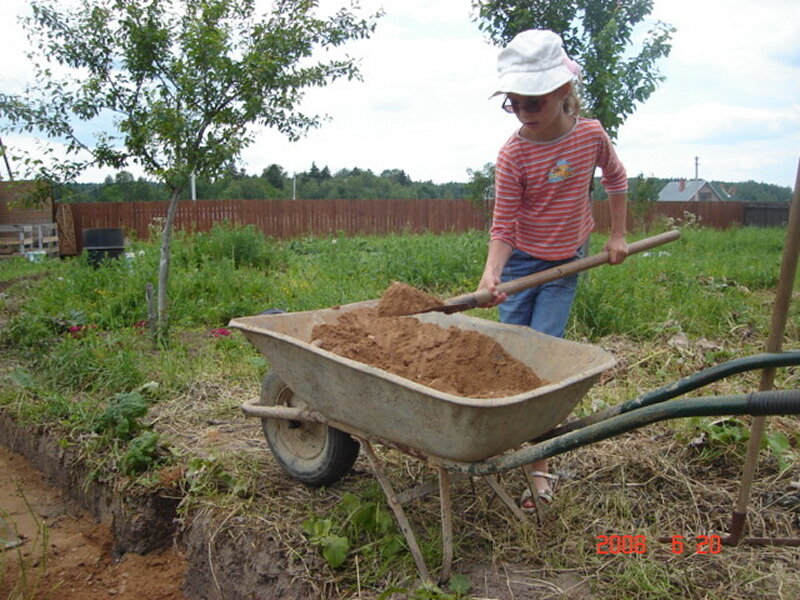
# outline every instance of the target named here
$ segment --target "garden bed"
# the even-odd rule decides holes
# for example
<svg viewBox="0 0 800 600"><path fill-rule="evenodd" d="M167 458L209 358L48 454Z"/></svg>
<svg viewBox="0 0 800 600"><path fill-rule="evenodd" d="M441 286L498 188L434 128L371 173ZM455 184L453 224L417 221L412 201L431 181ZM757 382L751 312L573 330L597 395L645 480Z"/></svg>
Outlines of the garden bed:
<svg viewBox="0 0 800 600"><path fill-rule="evenodd" d="M156 351L136 325L142 318L142 288L156 270L157 248L142 244L142 256L129 263L91 269L77 261L43 264L10 262L0 281L0 320L4 322L0 359L2 443L29 456L45 474L108 526L108 573L114 569L113 553L147 551L146 560L156 559L165 548L178 547L186 558L184 593L188 599L262 600L283 597L331 599L411 597L419 591L413 561L392 542L398 534L367 463L359 458L352 473L330 489L309 489L287 478L272 460L257 420L246 420L240 403L257 395L267 364L239 334L223 328L231 317L257 313L271 306L296 311L378 297L391 279L403 279L445 298L470 290L486 249L484 235L297 240L284 244L259 242L237 231L243 250L234 269L228 248L213 236L177 239L173 295L174 328L170 348ZM775 546L724 547L716 554L697 553L697 535L726 535L737 496L748 424L745 420L686 420L653 426L553 458L552 469L560 477L555 500L539 523L518 524L481 481L464 478L454 481L455 572L471 583L469 596L488 598L686 598L783 600L800 596L799 549ZM636 258L621 265L596 270L581 283L568 336L607 348L618 361L575 410L580 415L617 403L721 361L764 350L781 234L761 231L687 232L675 253ZM800 536L800 470L796 462L798 419L769 419L769 443L760 461L748 515L747 535L785 537ZM389 478L399 490L431 480L430 469L391 450L379 448ZM146 414L128 420L130 432L101 427L104 410L141 389ZM438 502L434 496L409 505L409 517L421 533L438 529ZM599 536L644 537L648 546L643 554L598 553ZM120 469L134 439L158 439L144 470L123 474ZM719 382L704 391L710 395L752 391L759 385L756 373ZM327 533L349 541L344 562L334 568L322 553ZM785 340L794 348L800 339L800 315L793 305ZM776 384L778 388L798 387L797 370L781 369ZM517 472L504 475L504 485L516 496L525 484ZM688 543L681 554L656 539L679 535ZM422 548L430 564L439 564L438 539ZM458 597L453 588L420 596L442 600Z"/></svg>

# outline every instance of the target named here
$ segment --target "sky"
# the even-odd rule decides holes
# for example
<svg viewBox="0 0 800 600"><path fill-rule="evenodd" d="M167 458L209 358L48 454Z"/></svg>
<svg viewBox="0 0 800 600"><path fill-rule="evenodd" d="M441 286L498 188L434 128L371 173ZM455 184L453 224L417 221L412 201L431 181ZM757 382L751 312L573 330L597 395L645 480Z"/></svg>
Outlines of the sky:
<svg viewBox="0 0 800 600"><path fill-rule="evenodd" d="M499 98L489 98L495 89L497 47L491 45L472 18L471 0L360 0L361 11L369 14L382 7L385 13L370 39L349 44L346 52L359 59L363 81L337 81L324 88L308 90L301 105L305 112L327 115L329 120L299 141L291 142L277 132L257 129L254 143L242 153L242 166L248 174L257 174L275 162L290 173L307 171L313 163L332 172L356 167L380 174L384 169L402 169L416 181L467 181L469 169L476 170L493 161L500 146L517 128L515 117L501 111ZM656 0L646 26L660 20L675 26L671 55L657 64L667 80L625 121L614 144L631 178L640 174L664 178L699 178L714 181L754 181L794 187L800 155L800 22L795 18L796 0ZM28 12L27 0L3 0L0 35L6 42L0 69L0 92L20 92L31 75L25 54L27 41L15 17ZM2 138L10 153L33 145L29 137L5 133ZM345 6L346 0L320 0L321 11ZM87 171L81 181L101 181L107 172Z"/></svg>

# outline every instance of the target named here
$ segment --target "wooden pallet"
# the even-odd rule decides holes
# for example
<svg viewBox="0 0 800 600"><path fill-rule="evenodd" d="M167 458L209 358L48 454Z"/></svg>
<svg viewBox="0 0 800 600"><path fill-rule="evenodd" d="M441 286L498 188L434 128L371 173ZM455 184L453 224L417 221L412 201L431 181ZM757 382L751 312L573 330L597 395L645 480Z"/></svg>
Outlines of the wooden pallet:
<svg viewBox="0 0 800 600"><path fill-rule="evenodd" d="M20 255L27 256L33 254L44 254L48 256L59 256L57 223L42 223L40 224L28 224L0 225L0 255L5 256Z"/></svg>

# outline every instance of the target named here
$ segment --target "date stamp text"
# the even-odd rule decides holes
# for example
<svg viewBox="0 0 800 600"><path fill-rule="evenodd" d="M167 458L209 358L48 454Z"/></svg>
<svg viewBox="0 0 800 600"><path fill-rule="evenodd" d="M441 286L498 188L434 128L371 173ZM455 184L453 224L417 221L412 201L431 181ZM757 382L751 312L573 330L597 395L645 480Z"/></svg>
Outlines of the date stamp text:
<svg viewBox="0 0 800 600"><path fill-rule="evenodd" d="M647 535L597 535L596 554L622 554L626 555L647 553L648 549ZM670 550L673 554L719 554L722 550L722 538L718 535L701 535L691 536L675 535L671 537Z"/></svg>

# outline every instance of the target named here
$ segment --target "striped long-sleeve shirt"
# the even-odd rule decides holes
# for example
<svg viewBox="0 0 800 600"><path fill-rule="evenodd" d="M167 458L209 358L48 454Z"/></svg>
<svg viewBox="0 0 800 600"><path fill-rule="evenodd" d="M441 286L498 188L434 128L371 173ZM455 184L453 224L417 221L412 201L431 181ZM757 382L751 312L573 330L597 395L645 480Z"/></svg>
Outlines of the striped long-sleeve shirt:
<svg viewBox="0 0 800 600"><path fill-rule="evenodd" d="M496 164L495 195L491 239L499 239L535 257L547 260L559 260L571 257L588 237L594 226L589 197L590 183L597 165L603 170L601 182L608 193L626 193L627 179L624 167L618 158L609 138L599 121L579 117L574 128L567 134L551 142L535 143L524 139L516 132L500 150Z"/></svg>

